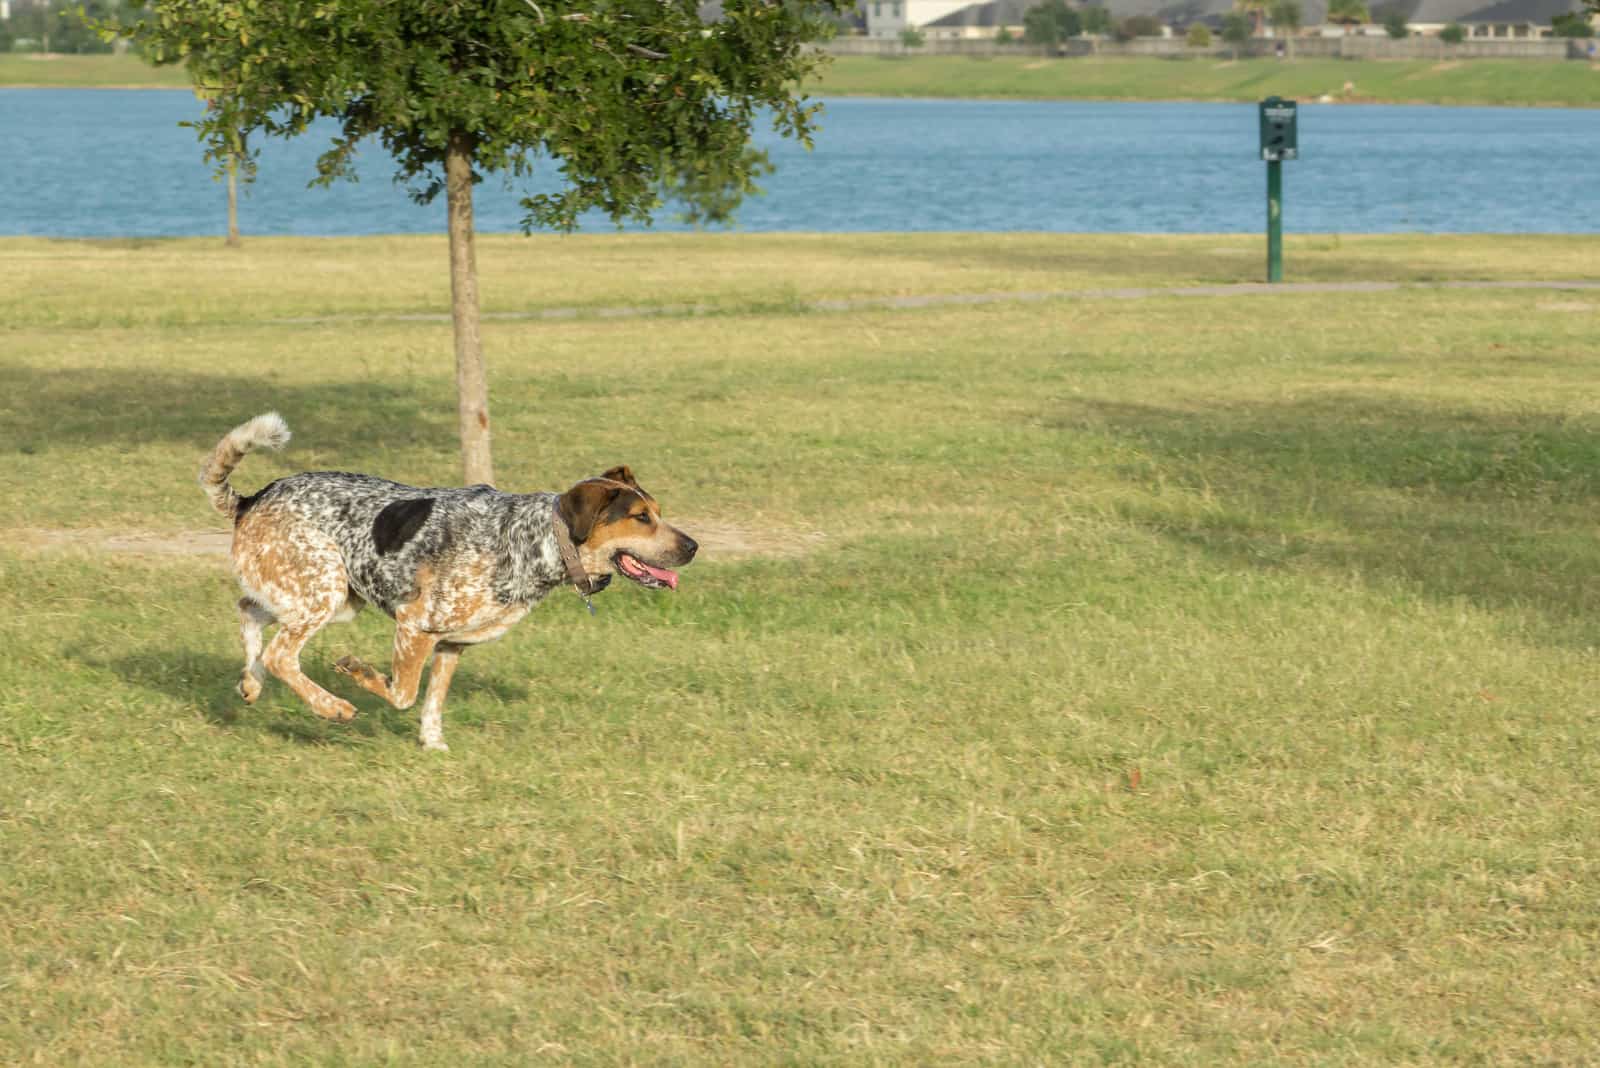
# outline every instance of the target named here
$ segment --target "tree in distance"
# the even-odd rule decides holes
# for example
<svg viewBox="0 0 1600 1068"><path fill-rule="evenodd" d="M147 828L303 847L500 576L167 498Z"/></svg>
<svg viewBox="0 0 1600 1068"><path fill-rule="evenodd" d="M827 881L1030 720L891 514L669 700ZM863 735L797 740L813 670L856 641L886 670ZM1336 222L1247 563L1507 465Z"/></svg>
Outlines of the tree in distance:
<svg viewBox="0 0 1600 1068"><path fill-rule="evenodd" d="M1267 9L1269 19L1274 28L1275 33L1281 32L1286 44L1286 59L1294 60L1294 43L1303 22L1303 8L1300 0L1271 0Z"/></svg>
<svg viewBox="0 0 1600 1068"><path fill-rule="evenodd" d="M1397 40L1407 39L1410 35L1409 24L1405 13L1398 8L1394 8L1385 14L1383 24L1385 31L1389 38Z"/></svg>
<svg viewBox="0 0 1600 1068"><path fill-rule="evenodd" d="M1445 44L1459 44L1466 38L1465 28L1457 23L1451 23L1444 26L1440 31L1438 36Z"/></svg>
<svg viewBox="0 0 1600 1068"><path fill-rule="evenodd" d="M352 177L357 145L373 137L395 158L398 180L423 204L446 193L460 432L466 481L493 483L488 396L479 330L472 189L488 173L524 178L541 165L560 173L561 189L524 198L522 227L573 231L586 211L601 211L615 223L648 220L667 198L685 202L691 222L723 221L771 164L748 144L754 124L763 120L809 147L820 107L807 99L801 86L826 58L806 45L829 34L845 0L723 0L721 18L706 24L691 0L132 0L147 13L128 30L147 58L158 64L185 63L196 86L213 104L194 125L219 167L235 156L247 176L256 160L245 136L300 137L320 118L337 124L312 184Z"/></svg>
<svg viewBox="0 0 1600 1068"><path fill-rule="evenodd" d="M1024 12L1024 40L1030 44L1055 47L1082 31L1082 23L1078 12L1068 6L1064 0L1044 0Z"/></svg>
<svg viewBox="0 0 1600 1068"><path fill-rule="evenodd" d="M1221 37L1230 45L1232 59L1238 60L1239 47L1251 39L1252 33L1251 19L1246 13L1237 10L1226 13L1222 18Z"/></svg>
<svg viewBox="0 0 1600 1068"><path fill-rule="evenodd" d="M1371 19L1366 0L1330 0L1326 16L1329 22L1337 23L1347 27L1369 23Z"/></svg>
<svg viewBox="0 0 1600 1068"><path fill-rule="evenodd" d="M1212 42L1212 35L1210 29L1203 23L1197 22L1190 25L1185 36L1185 42L1188 47L1200 49L1209 48Z"/></svg>

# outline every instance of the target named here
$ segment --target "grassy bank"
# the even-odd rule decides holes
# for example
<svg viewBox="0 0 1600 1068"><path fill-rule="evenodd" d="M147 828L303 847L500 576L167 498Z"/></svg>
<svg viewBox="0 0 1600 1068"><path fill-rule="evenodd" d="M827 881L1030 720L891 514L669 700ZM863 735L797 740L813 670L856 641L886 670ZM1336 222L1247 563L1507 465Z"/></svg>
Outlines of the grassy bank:
<svg viewBox="0 0 1600 1068"><path fill-rule="evenodd" d="M1269 59L1234 62L1116 58L1057 60L925 56L889 59L848 57L835 59L812 90L817 94L999 98L1253 101L1272 94L1308 100L1326 94L1358 101L1488 105L1600 106L1600 71L1585 63L1473 59L1465 62L1305 60L1284 63ZM187 87L186 77L179 68L152 68L133 56L57 56L0 55L0 87L25 85L47 87ZM1354 82L1355 91L1346 98L1344 83Z"/></svg>
<svg viewBox="0 0 1600 1068"><path fill-rule="evenodd" d="M610 589L592 619L570 594L544 604L506 640L465 657L447 712L447 757L415 747L415 718L360 696L354 725L317 722L274 681L256 708L237 704L233 589L217 557L111 551L107 539L217 527L192 481L200 453L237 419L277 406L297 433L286 453L251 455L236 476L243 489L299 467L345 467L427 484L455 477L449 324L370 316L445 309L443 240L179 242L0 242L17 284L0 316L0 857L0 1062L11 1063L1007 1063L1578 1063L1600 1042L1588 995L1600 956L1594 732L1600 417L1591 386L1597 295L1503 290L1048 302L801 314L784 295L1042 288L1063 279L1159 284L1255 276L1257 242L1238 239L931 237L622 237L484 241L485 301L495 310L714 301L720 315L488 323L498 471L507 488L546 488L627 461L685 528L724 532L671 596ZM1289 247L1326 277L1501 277L1590 265L1577 241L1368 238ZM338 655L386 656L385 622L369 614L314 641L307 668L327 686Z"/></svg>
<svg viewBox="0 0 1600 1068"><path fill-rule="evenodd" d="M133 55L64 55L0 54L0 88L21 86L47 88L188 88L190 83L183 67L154 67Z"/></svg>
<svg viewBox="0 0 1600 1068"><path fill-rule="evenodd" d="M1268 59L1238 61L1101 58L1058 60L926 56L906 59L842 57L830 64L816 90L820 94L891 96L1062 99L1254 101L1273 94L1307 101L1325 95L1359 102L1488 105L1600 106L1600 70L1586 63L1489 60L1455 62L1304 59L1289 63ZM1353 93L1344 93L1346 82L1354 83Z"/></svg>

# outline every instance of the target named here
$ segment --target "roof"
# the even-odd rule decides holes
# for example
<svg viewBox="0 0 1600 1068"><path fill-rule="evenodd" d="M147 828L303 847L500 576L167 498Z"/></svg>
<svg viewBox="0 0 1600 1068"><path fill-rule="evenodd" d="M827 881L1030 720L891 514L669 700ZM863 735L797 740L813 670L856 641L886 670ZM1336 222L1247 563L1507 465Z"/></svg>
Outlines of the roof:
<svg viewBox="0 0 1600 1068"><path fill-rule="evenodd" d="M995 27L1021 25L1027 10L1036 4L1039 0L986 0L986 2L975 3L928 22L923 25L932 28L975 27Z"/></svg>

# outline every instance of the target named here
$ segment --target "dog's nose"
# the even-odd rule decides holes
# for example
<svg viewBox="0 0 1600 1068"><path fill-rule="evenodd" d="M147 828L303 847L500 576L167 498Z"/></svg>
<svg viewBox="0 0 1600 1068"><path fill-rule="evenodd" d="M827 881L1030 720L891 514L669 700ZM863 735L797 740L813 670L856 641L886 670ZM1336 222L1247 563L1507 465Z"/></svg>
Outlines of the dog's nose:
<svg viewBox="0 0 1600 1068"><path fill-rule="evenodd" d="M686 534L681 534L681 549L683 553L685 563L689 562L694 556L698 549L698 543Z"/></svg>

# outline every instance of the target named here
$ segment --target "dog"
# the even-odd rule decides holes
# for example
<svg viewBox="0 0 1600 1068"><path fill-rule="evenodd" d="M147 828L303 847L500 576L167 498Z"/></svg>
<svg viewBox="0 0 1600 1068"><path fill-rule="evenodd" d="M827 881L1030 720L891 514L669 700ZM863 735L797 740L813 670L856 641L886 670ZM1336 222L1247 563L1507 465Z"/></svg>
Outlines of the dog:
<svg viewBox="0 0 1600 1068"><path fill-rule="evenodd" d="M268 412L231 429L204 460L198 482L215 509L233 521L232 565L245 596L237 602L246 662L236 689L247 704L255 703L269 670L324 719L349 721L356 707L313 682L300 669L300 653L311 637L329 623L347 621L369 603L396 620L391 672L387 677L355 657L340 658L335 669L402 710L414 705L424 665L433 662L421 716L420 742L428 749L447 750L442 737L443 702L463 648L499 638L552 591L570 582L587 600L619 574L648 589L677 588L677 568L691 562L699 548L692 537L662 520L658 504L624 465L579 482L563 493L506 494L484 484L461 488L419 488L361 474L331 471L305 472L277 480L244 497L228 483L233 470L255 447L283 448L291 434L277 412ZM274 623L280 629L263 645L263 630Z"/></svg>

